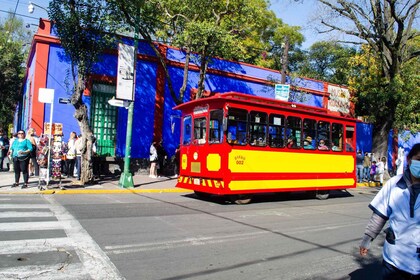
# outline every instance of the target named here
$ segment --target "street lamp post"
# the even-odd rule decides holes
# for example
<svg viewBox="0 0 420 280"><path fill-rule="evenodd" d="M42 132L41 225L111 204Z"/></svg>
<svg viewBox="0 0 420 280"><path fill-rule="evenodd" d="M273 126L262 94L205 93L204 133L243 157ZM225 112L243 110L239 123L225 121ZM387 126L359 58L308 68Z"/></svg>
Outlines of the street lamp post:
<svg viewBox="0 0 420 280"><path fill-rule="evenodd" d="M134 40L134 49L133 72L133 80L132 93L133 99L130 103L128 109L127 123L126 138L125 154L124 161L124 170L120 178L119 182L119 186L125 188L130 188L134 187L132 173L131 175L130 168L131 147L132 137L132 128L134 105L134 101L136 82L136 66L137 62L138 40L137 36L138 32L137 24L135 27Z"/></svg>
<svg viewBox="0 0 420 280"><path fill-rule="evenodd" d="M29 0L28 7L28 11L31 15L34 12L35 8L36 7L37 7L47 12L49 11L45 8L30 1Z"/></svg>

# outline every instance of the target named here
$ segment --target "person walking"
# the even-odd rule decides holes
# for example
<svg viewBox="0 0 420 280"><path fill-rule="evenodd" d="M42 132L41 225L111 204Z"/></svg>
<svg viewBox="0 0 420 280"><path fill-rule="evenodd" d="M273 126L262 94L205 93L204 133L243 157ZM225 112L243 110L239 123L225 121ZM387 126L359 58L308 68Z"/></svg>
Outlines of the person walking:
<svg viewBox="0 0 420 280"><path fill-rule="evenodd" d="M39 138L36 134L36 132L34 128L30 128L27 133L26 138L30 141L32 145L32 149L30 157L29 168L29 172L30 176L39 176L39 166L37 162L36 155L36 148L39 142Z"/></svg>
<svg viewBox="0 0 420 280"><path fill-rule="evenodd" d="M361 151L359 150L358 149L356 156L356 160L357 182L360 183L362 182L363 176L363 170L364 156L363 156Z"/></svg>
<svg viewBox="0 0 420 280"><path fill-rule="evenodd" d="M152 178L157 178L157 170L158 156L156 146L156 141L154 141L151 145L149 150L150 170L149 177Z"/></svg>
<svg viewBox="0 0 420 280"><path fill-rule="evenodd" d="M165 175L165 169L167 157L167 154L163 146L163 141L161 140L158 144L156 148L158 157L158 162L157 167L158 171L158 175L161 176Z"/></svg>
<svg viewBox="0 0 420 280"><path fill-rule="evenodd" d="M359 247L359 252L362 257L366 256L370 247L371 243L381 231L388 220L389 227L386 231L386 236L383 248L382 279L387 280L391 280L420 279L420 235L419 231L420 219L420 201L419 197L420 189L420 143L416 143L407 155L407 164L408 168L404 170L403 174L394 176L385 185L377 194L368 207L373 211L373 213L368 223Z"/></svg>
<svg viewBox="0 0 420 280"><path fill-rule="evenodd" d="M69 178L74 178L74 173L76 158L76 146L75 144L77 139L77 135L74 131L70 133L70 137L67 146L66 162L67 176Z"/></svg>
<svg viewBox="0 0 420 280"><path fill-rule="evenodd" d="M12 145L10 148L9 153L11 153L13 161L15 178L15 183L11 186L16 188L19 184L20 177L20 173L22 173L24 179L24 183L22 188L26 188L28 185L29 176L28 173L28 168L29 162L31 155L32 149L32 145L29 140L25 138L25 131L21 130L17 132L18 138L14 140Z"/></svg>
<svg viewBox="0 0 420 280"><path fill-rule="evenodd" d="M77 180L80 181L81 179L81 169L82 161L81 161L83 146L82 136L80 133L75 143L76 157L76 164L77 176Z"/></svg>
<svg viewBox="0 0 420 280"><path fill-rule="evenodd" d="M12 133L12 136L9 141L9 151L7 153L9 160L9 164L10 170L8 171L14 172L13 160L11 155L10 148L15 140L17 139L17 133Z"/></svg>
<svg viewBox="0 0 420 280"><path fill-rule="evenodd" d="M7 155L9 148L9 141L5 135L3 130L0 130L0 171L4 171L4 163L7 161ZM8 172L9 168L8 167L6 168L5 168ZM5 160L6 158L6 161Z"/></svg>
<svg viewBox="0 0 420 280"><path fill-rule="evenodd" d="M364 155L363 168L363 178L365 181L369 181L370 179L370 175L371 163L369 155L366 151Z"/></svg>
<svg viewBox="0 0 420 280"><path fill-rule="evenodd" d="M380 183L380 186L383 186L384 175L385 169L386 158L384 157L382 157L381 160L379 160L377 164L376 174L378 175Z"/></svg>
<svg viewBox="0 0 420 280"><path fill-rule="evenodd" d="M174 173L176 177L178 177L180 169L180 145L178 145L175 151L174 158Z"/></svg>

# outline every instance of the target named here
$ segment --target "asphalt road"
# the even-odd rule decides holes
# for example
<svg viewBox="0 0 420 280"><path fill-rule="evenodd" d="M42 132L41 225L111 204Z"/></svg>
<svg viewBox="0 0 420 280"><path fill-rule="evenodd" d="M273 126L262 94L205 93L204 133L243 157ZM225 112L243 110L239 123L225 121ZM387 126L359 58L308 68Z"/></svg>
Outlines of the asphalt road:
<svg viewBox="0 0 420 280"><path fill-rule="evenodd" d="M365 188L333 193L328 200L314 200L299 192L286 197L271 195L258 195L250 205L235 205L218 198L199 200L192 194L185 195L174 193L148 194L52 195L0 196L0 246L10 245L10 240L28 244L28 240L38 238L39 232L43 230L42 238L51 243L49 251L41 245L33 248L43 252L12 251L0 250L0 276L11 275L11 271L29 273L41 265L48 267L52 271L61 270L50 278L46 272L39 279L75 279L286 279L380 279L382 239L382 234L374 241L368 258L361 258L358 254L358 245L371 212L367 207L377 190ZM40 214L40 209L52 214L30 218L8 216L7 213L35 211ZM28 223L28 219L33 223L40 223L40 226L19 227L19 223ZM18 205L26 205L25 211ZM37 255L42 262L36 263Z"/></svg>

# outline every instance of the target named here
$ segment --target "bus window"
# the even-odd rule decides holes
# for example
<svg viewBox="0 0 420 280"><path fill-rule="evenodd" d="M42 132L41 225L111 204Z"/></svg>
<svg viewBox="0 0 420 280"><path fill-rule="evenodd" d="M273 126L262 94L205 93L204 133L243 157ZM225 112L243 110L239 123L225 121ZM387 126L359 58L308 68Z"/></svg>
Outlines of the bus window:
<svg viewBox="0 0 420 280"><path fill-rule="evenodd" d="M304 145L304 149L315 149L314 140L315 142L316 128L316 121L312 119L304 119L303 124L303 129Z"/></svg>
<svg viewBox="0 0 420 280"><path fill-rule="evenodd" d="M266 144L266 140L267 120L267 114L261 112L251 111L249 117L249 127L250 145L263 146L267 145Z"/></svg>
<svg viewBox="0 0 420 280"><path fill-rule="evenodd" d="M289 148L300 148L301 146L301 139L302 141L301 132L301 123L302 123L301 119L302 118L289 116L288 118L287 116L287 127L286 132L287 138L287 142L286 146Z"/></svg>
<svg viewBox="0 0 420 280"><path fill-rule="evenodd" d="M247 111L242 109L230 108L228 112L227 133L227 139L228 143L243 145L247 143L246 133L247 123Z"/></svg>
<svg viewBox="0 0 420 280"><path fill-rule="evenodd" d="M346 151L349 152L353 152L355 151L353 143L354 143L354 126L346 126Z"/></svg>
<svg viewBox="0 0 420 280"><path fill-rule="evenodd" d="M191 142L191 128L192 120L191 116L185 116L183 120L183 130L182 137L183 137L182 141L183 145L189 145Z"/></svg>
<svg viewBox="0 0 420 280"><path fill-rule="evenodd" d="M204 117L200 117L202 118L195 118L194 121L194 140L197 140L196 143L201 144L205 144L206 142L206 118Z"/></svg>
<svg viewBox="0 0 420 280"><path fill-rule="evenodd" d="M332 123L332 148L330 148L334 151L342 151L343 137L343 126L342 124Z"/></svg>
<svg viewBox="0 0 420 280"><path fill-rule="evenodd" d="M210 112L209 134L209 143L221 143L222 141L223 133L222 135L223 121L223 110L215 110Z"/></svg>
<svg viewBox="0 0 420 280"><path fill-rule="evenodd" d="M317 127L317 141L318 149L321 150L329 150L330 146L330 123L328 122L323 121L319 121Z"/></svg>
<svg viewBox="0 0 420 280"><path fill-rule="evenodd" d="M277 115L271 114L269 118L269 129L268 133L269 141L269 146L272 147L281 148L279 147L284 147L285 129L285 117L282 115Z"/></svg>

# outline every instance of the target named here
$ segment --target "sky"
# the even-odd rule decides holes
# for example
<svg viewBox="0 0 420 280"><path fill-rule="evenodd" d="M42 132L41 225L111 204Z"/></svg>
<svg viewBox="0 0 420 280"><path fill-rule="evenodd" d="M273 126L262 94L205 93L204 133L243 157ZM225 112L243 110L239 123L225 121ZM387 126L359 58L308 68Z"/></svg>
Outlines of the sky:
<svg viewBox="0 0 420 280"><path fill-rule="evenodd" d="M312 16L316 0L303 0L298 1L290 0L271 0L271 8L279 18L289 25L297 26L301 26L301 30L306 40L303 44L303 48L308 48L313 43L322 39L323 37L316 34L309 24ZM7 16L9 11L13 13L17 5L17 11L16 9L17 16L22 18L26 24L30 24L29 28L34 32L36 31L36 26L38 23L40 17L47 18L47 12L42 9L35 6L33 14L28 13L28 5L30 1L26 0L0 0L0 17L3 21ZM49 0L34 0L31 2L45 8L48 7Z"/></svg>

